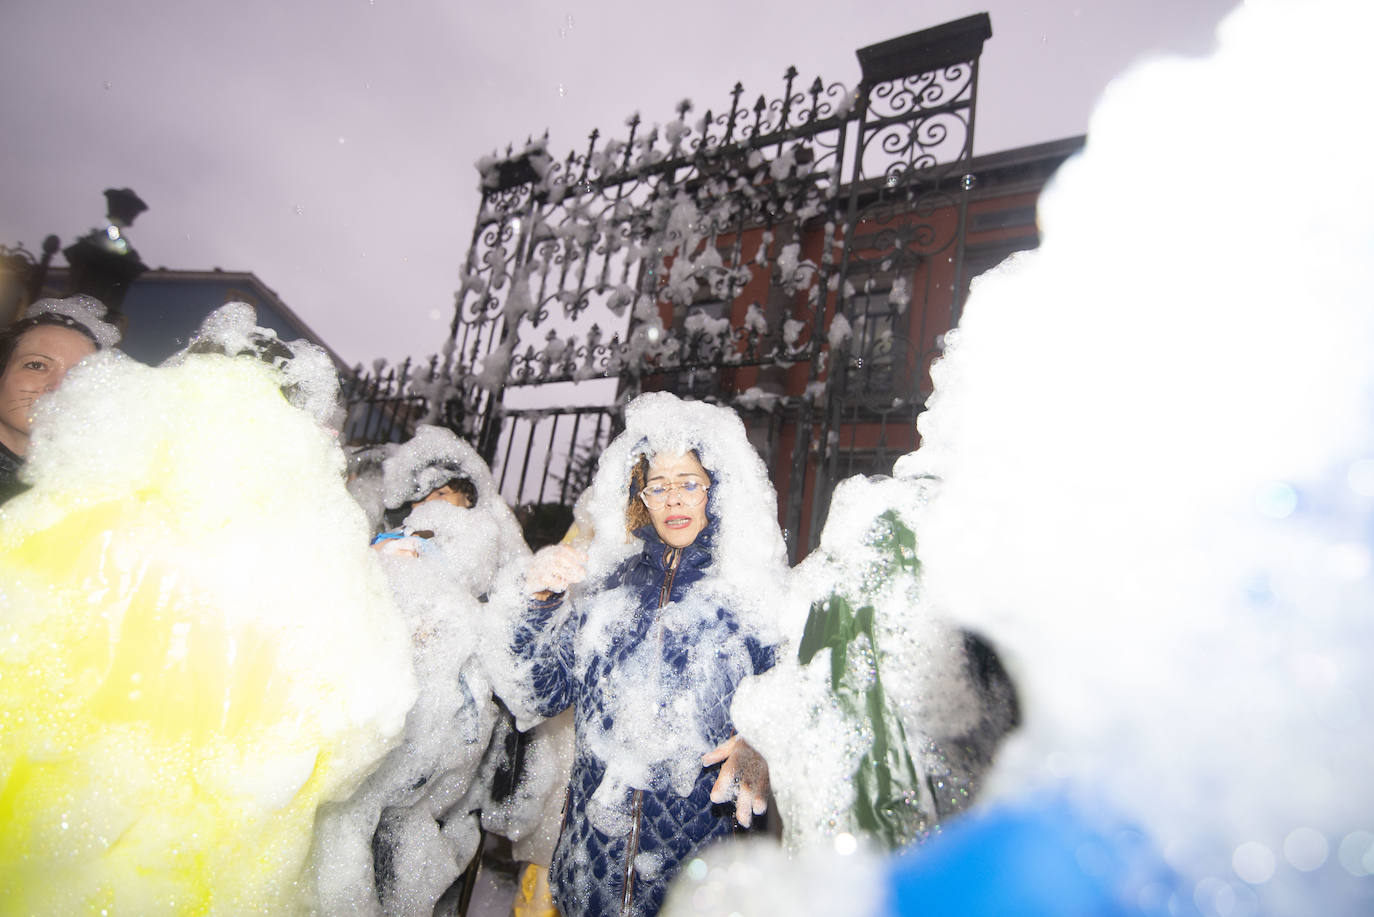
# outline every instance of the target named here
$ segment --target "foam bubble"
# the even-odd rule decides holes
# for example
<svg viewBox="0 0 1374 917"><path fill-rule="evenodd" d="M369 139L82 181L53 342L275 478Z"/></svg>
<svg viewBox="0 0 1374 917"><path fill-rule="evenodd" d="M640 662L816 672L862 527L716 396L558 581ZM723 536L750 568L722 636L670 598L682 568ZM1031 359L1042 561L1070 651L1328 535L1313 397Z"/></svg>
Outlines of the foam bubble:
<svg viewBox="0 0 1374 917"><path fill-rule="evenodd" d="M1292 831L1283 839L1283 855L1290 865L1301 871L1310 872L1320 868L1326 861L1329 854L1329 844L1325 836L1319 831L1310 827L1301 827Z"/></svg>

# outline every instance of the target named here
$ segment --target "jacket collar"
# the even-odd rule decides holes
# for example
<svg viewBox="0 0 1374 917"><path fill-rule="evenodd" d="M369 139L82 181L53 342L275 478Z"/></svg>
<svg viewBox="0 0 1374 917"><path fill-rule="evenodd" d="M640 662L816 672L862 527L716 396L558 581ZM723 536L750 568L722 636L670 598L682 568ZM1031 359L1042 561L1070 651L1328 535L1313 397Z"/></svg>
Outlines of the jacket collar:
<svg viewBox="0 0 1374 917"><path fill-rule="evenodd" d="M683 553L679 566L685 565L698 568L704 567L710 563L713 555L717 524L715 519L708 514L707 524L691 544L682 549ZM644 542L643 555L656 569L663 569L669 554L668 546L661 538L652 524L647 524L635 530L634 534Z"/></svg>

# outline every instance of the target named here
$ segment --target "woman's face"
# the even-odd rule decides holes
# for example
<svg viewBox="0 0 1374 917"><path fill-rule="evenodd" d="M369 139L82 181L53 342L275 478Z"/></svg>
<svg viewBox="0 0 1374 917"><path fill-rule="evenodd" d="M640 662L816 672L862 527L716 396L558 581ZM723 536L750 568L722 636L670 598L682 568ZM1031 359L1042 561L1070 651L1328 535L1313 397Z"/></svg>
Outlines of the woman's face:
<svg viewBox="0 0 1374 917"><path fill-rule="evenodd" d="M680 548L692 544L706 525L706 491L710 482L706 471L697 459L690 454L680 455L658 454L650 461L645 490L667 488L666 496L660 500L651 496L645 500L654 528L661 539L671 547ZM684 485L692 486L693 492L689 493Z"/></svg>
<svg viewBox="0 0 1374 917"><path fill-rule="evenodd" d="M38 397L57 388L71 367L96 350L95 344L81 332L68 328L50 325L40 325L22 334L0 379L0 440L18 455L24 455L27 449L33 406Z"/></svg>

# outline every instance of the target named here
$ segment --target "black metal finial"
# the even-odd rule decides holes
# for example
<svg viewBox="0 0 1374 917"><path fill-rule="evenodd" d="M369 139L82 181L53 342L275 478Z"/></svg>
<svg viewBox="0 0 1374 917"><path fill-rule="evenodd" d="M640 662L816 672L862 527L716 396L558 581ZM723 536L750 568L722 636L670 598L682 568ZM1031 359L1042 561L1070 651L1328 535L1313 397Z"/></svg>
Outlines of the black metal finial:
<svg viewBox="0 0 1374 917"><path fill-rule="evenodd" d="M106 189L104 193L107 203L107 218L111 224L121 228L125 228L131 225L137 216L149 208L131 188L122 189Z"/></svg>

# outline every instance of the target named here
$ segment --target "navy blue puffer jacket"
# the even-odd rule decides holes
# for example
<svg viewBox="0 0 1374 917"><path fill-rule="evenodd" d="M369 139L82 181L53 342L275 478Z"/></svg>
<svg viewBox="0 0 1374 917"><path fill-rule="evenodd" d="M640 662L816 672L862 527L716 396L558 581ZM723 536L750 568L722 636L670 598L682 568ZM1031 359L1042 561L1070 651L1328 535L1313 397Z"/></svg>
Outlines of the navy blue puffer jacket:
<svg viewBox="0 0 1374 917"><path fill-rule="evenodd" d="M550 872L555 901L564 917L653 916L682 863L708 842L734 831L733 803L713 806L709 798L719 767L701 768L699 757L734 733L728 709L742 677L773 666L773 647L763 645L729 609L718 605L708 575L716 525L711 521L692 545L677 550L663 543L650 525L637 532L645 547L575 605L555 627L550 625L564 597L532 602L513 643L516 656L530 663L541 715L550 716L575 705L576 750L563 824Z"/></svg>

